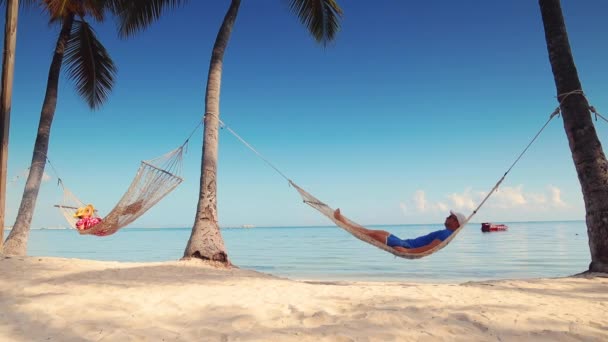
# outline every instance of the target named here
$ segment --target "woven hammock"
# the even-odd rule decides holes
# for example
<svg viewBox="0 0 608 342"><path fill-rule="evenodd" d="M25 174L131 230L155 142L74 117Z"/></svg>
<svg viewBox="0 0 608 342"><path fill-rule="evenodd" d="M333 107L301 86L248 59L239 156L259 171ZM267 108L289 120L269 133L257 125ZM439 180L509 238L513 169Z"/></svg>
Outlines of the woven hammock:
<svg viewBox="0 0 608 342"><path fill-rule="evenodd" d="M386 251L398 257L409 259L418 259L433 254L449 244L452 239L466 226L466 223L457 228L451 235L439 244L432 248L422 252L402 252L397 250L366 235L361 233L357 230L350 227L355 226L365 228L342 216L343 220L348 224L334 218L334 209L333 209L294 183L290 180L289 182L300 194L304 202L328 218L338 226L342 228L357 238Z"/></svg>
<svg viewBox="0 0 608 342"><path fill-rule="evenodd" d="M183 145L180 147L161 156L150 160L142 161L138 170L130 186L116 205L103 219L100 223L88 229L77 231L81 234L91 234L99 236L106 236L114 233L137 219L179 185L183 180L180 176L182 164ZM77 219L72 216L78 208L86 206L84 202L79 199L67 188L63 186L63 203L57 206L72 228L76 228ZM100 217L96 211L93 217Z"/></svg>

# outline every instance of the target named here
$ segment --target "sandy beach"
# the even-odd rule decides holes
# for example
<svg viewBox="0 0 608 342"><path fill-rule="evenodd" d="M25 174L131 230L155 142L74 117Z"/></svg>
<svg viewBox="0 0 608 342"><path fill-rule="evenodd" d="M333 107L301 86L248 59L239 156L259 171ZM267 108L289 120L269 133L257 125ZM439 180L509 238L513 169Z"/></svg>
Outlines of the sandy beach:
<svg viewBox="0 0 608 342"><path fill-rule="evenodd" d="M608 341L608 279L601 277L573 277L554 279L510 280L453 284L436 284L405 282L340 282L296 281L236 268L228 270L204 265L197 261L176 261L157 263L126 263L40 257L3 257L0 263L0 341L419 341Z"/></svg>

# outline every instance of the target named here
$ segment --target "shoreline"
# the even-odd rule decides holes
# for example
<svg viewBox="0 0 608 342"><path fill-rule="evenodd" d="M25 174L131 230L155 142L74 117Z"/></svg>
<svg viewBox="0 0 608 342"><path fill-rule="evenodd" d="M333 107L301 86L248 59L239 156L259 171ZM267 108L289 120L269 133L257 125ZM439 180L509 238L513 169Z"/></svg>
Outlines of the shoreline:
<svg viewBox="0 0 608 342"><path fill-rule="evenodd" d="M298 281L243 269L220 269L203 264L197 260L158 262L122 262L46 257L3 257L0 261L0 317L0 340L25 341L48 339L66 341L98 340L119 341L161 340L190 341L194 340L301 341L412 340L500 341L535 340L569 341L574 340L598 341L608 340L608 278L591 275L572 277L479 281L462 283L426 283L390 281Z"/></svg>

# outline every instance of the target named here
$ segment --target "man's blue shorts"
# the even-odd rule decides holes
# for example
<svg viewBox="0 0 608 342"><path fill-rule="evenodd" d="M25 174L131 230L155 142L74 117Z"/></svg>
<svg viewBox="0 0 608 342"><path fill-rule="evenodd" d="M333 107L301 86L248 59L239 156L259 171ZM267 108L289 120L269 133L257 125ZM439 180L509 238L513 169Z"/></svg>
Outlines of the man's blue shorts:
<svg viewBox="0 0 608 342"><path fill-rule="evenodd" d="M390 234L387 238L386 244L390 247L400 246L401 247L409 249L413 247L405 240L403 240L399 238L392 234Z"/></svg>

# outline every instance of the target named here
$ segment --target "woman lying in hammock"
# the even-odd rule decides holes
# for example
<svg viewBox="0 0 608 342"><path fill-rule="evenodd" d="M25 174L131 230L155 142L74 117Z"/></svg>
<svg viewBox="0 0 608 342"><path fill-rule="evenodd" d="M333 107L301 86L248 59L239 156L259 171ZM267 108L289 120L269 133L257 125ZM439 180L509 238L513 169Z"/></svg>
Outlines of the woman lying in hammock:
<svg viewBox="0 0 608 342"><path fill-rule="evenodd" d="M432 232L426 235L411 239L401 239L387 231L381 230L371 230L358 225L354 225L341 215L340 209L334 210L334 218L354 230L386 245L400 252L413 253L421 253L433 248L449 237L453 232L466 222L466 218L463 214L451 211L449 216L445 220L444 225L446 229Z"/></svg>
<svg viewBox="0 0 608 342"><path fill-rule="evenodd" d="M84 207L78 208L74 216L74 217L79 219L75 225L78 230L87 230L92 228L96 225L100 223L103 219L96 217L95 212L96 210L92 204L88 204L88 205Z"/></svg>

